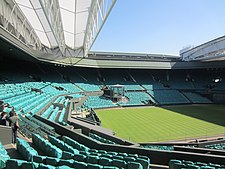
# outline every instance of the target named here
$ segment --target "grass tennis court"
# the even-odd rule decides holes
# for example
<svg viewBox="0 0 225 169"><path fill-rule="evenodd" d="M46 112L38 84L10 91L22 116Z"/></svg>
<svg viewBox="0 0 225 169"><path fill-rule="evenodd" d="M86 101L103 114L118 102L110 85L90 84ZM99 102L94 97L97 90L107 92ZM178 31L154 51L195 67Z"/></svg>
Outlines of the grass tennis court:
<svg viewBox="0 0 225 169"><path fill-rule="evenodd" d="M95 110L102 123L102 126L113 130L116 134L116 136L135 142L149 142L160 141L175 140L192 138L205 137L209 137L215 135L225 134L225 105L188 105L186 106L170 106L162 108L155 107L145 108L127 108L117 109Z"/></svg>

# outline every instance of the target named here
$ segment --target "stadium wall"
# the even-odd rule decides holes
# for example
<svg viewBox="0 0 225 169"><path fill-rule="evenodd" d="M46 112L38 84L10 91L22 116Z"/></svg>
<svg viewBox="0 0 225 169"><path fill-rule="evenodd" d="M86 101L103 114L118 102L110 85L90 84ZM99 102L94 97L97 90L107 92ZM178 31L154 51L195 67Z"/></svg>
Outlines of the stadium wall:
<svg viewBox="0 0 225 169"><path fill-rule="evenodd" d="M0 125L0 141L3 145L10 144L11 144L12 138L12 131L11 127L5 126Z"/></svg>

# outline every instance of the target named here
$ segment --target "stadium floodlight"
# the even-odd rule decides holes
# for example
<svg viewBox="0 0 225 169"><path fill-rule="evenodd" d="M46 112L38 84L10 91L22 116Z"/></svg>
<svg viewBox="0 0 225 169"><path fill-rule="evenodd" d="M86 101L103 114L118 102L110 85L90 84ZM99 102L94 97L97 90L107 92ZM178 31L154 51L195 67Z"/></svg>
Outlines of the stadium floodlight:
<svg viewBox="0 0 225 169"><path fill-rule="evenodd" d="M213 82L217 83L221 81L221 79L217 78L213 80L215 81Z"/></svg>

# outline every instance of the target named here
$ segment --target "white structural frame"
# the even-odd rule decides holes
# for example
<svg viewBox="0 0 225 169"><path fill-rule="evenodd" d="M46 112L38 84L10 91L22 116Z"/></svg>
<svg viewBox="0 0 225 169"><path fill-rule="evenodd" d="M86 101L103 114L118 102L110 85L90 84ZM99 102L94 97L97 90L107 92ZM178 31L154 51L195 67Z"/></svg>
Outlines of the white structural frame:
<svg viewBox="0 0 225 169"><path fill-rule="evenodd" d="M51 45L50 48L54 48L59 47L60 50L61 52L63 56L66 48L65 41L63 30L61 18L59 5L58 0L29 0L40 22L41 23L47 37L50 45ZM45 14L43 15L40 14ZM44 15L44 19L43 17Z"/></svg>
<svg viewBox="0 0 225 169"><path fill-rule="evenodd" d="M186 50L182 50L180 53L180 55L183 61L203 60L204 60L216 58L223 57L225 56L225 36L221 36L223 37L220 37L210 41L203 44L189 49L185 51Z"/></svg>
<svg viewBox="0 0 225 169"><path fill-rule="evenodd" d="M90 9L89 16L88 20L85 34L83 48L84 46L84 55L86 58L89 51L97 37L104 24L112 9L116 2L116 0L92 0L91 8Z"/></svg>
<svg viewBox="0 0 225 169"><path fill-rule="evenodd" d="M0 4L0 16L1 18L0 23L0 27L7 31L10 34L18 39L24 44L30 48L41 51L44 47L41 42L30 23L29 22L21 10L15 2L14 0L2 0Z"/></svg>
<svg viewBox="0 0 225 169"><path fill-rule="evenodd" d="M88 53L99 33L111 11L113 7L117 0L74 0L75 4L75 11L71 11L74 15L74 30L72 33L74 40L74 45L68 47L65 34L66 30L64 26L63 19L61 12L62 7L59 3L60 0L26 0L26 3L22 3L25 1L9 0L2 0L0 4L0 28L6 30L10 35L15 37L28 47L31 49L43 52L42 57L47 53L49 58L55 59L59 59L63 57L88 57ZM30 20L32 15L36 16L34 20L39 23L39 27L35 25L32 21L27 19L28 17ZM39 33L43 34L45 39L42 38Z"/></svg>

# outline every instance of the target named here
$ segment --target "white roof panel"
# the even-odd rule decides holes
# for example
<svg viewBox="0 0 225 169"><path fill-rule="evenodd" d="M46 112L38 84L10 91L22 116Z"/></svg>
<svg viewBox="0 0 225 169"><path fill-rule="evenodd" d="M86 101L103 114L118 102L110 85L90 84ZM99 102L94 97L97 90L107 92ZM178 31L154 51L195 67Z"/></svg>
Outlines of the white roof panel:
<svg viewBox="0 0 225 169"><path fill-rule="evenodd" d="M86 33L92 31L93 21L88 22L89 15L94 14L96 17L96 2L100 1L100 3L105 0L15 0L17 4L20 8L36 32L41 42L42 43L50 48L59 47L62 52L62 53L67 46L73 49L75 49L87 46L87 43L92 44L94 37L92 37L90 41L85 38ZM107 1L103 3L108 3L108 0ZM64 34L59 34L62 32ZM94 36L96 34L91 34ZM62 46L65 48L60 48ZM101 24L105 22L103 21ZM88 31L86 30L88 27Z"/></svg>
<svg viewBox="0 0 225 169"><path fill-rule="evenodd" d="M63 26L63 30L64 30L66 31L74 34L74 17L75 17L74 13L68 11L61 8L60 10L61 12L62 22Z"/></svg>
<svg viewBox="0 0 225 169"><path fill-rule="evenodd" d="M83 44L85 33L80 33L82 34L76 34L75 39L76 42L75 43L77 48L81 47L82 45L83 47Z"/></svg>
<svg viewBox="0 0 225 169"><path fill-rule="evenodd" d="M69 11L74 12L75 10L75 4L76 0L59 0L60 9L61 8L63 8Z"/></svg>
<svg viewBox="0 0 225 169"><path fill-rule="evenodd" d="M30 0L15 0L18 5L23 5L21 6L32 8L32 6L29 1Z"/></svg>
<svg viewBox="0 0 225 169"><path fill-rule="evenodd" d="M36 30L36 33L39 38L43 44L49 47L50 45L50 44L46 35L43 31L40 31Z"/></svg>
<svg viewBox="0 0 225 169"><path fill-rule="evenodd" d="M77 13L76 16L76 30L75 34L83 33L85 31L86 27L87 20L88 16L88 13L86 12L80 12L82 13Z"/></svg>
<svg viewBox="0 0 225 169"><path fill-rule="evenodd" d="M34 29L41 30L39 31L44 31L42 26L35 12L32 8L28 8L24 6L19 5L20 8L30 23Z"/></svg>
<svg viewBox="0 0 225 169"><path fill-rule="evenodd" d="M46 18L44 13L42 9L39 9L35 11L37 12L39 19L43 22L41 23L45 30L43 31L47 32L51 31L51 29Z"/></svg>
<svg viewBox="0 0 225 169"><path fill-rule="evenodd" d="M72 35L75 35L68 32L64 32L65 39L65 43L70 47L73 48L74 44L74 36Z"/></svg>

